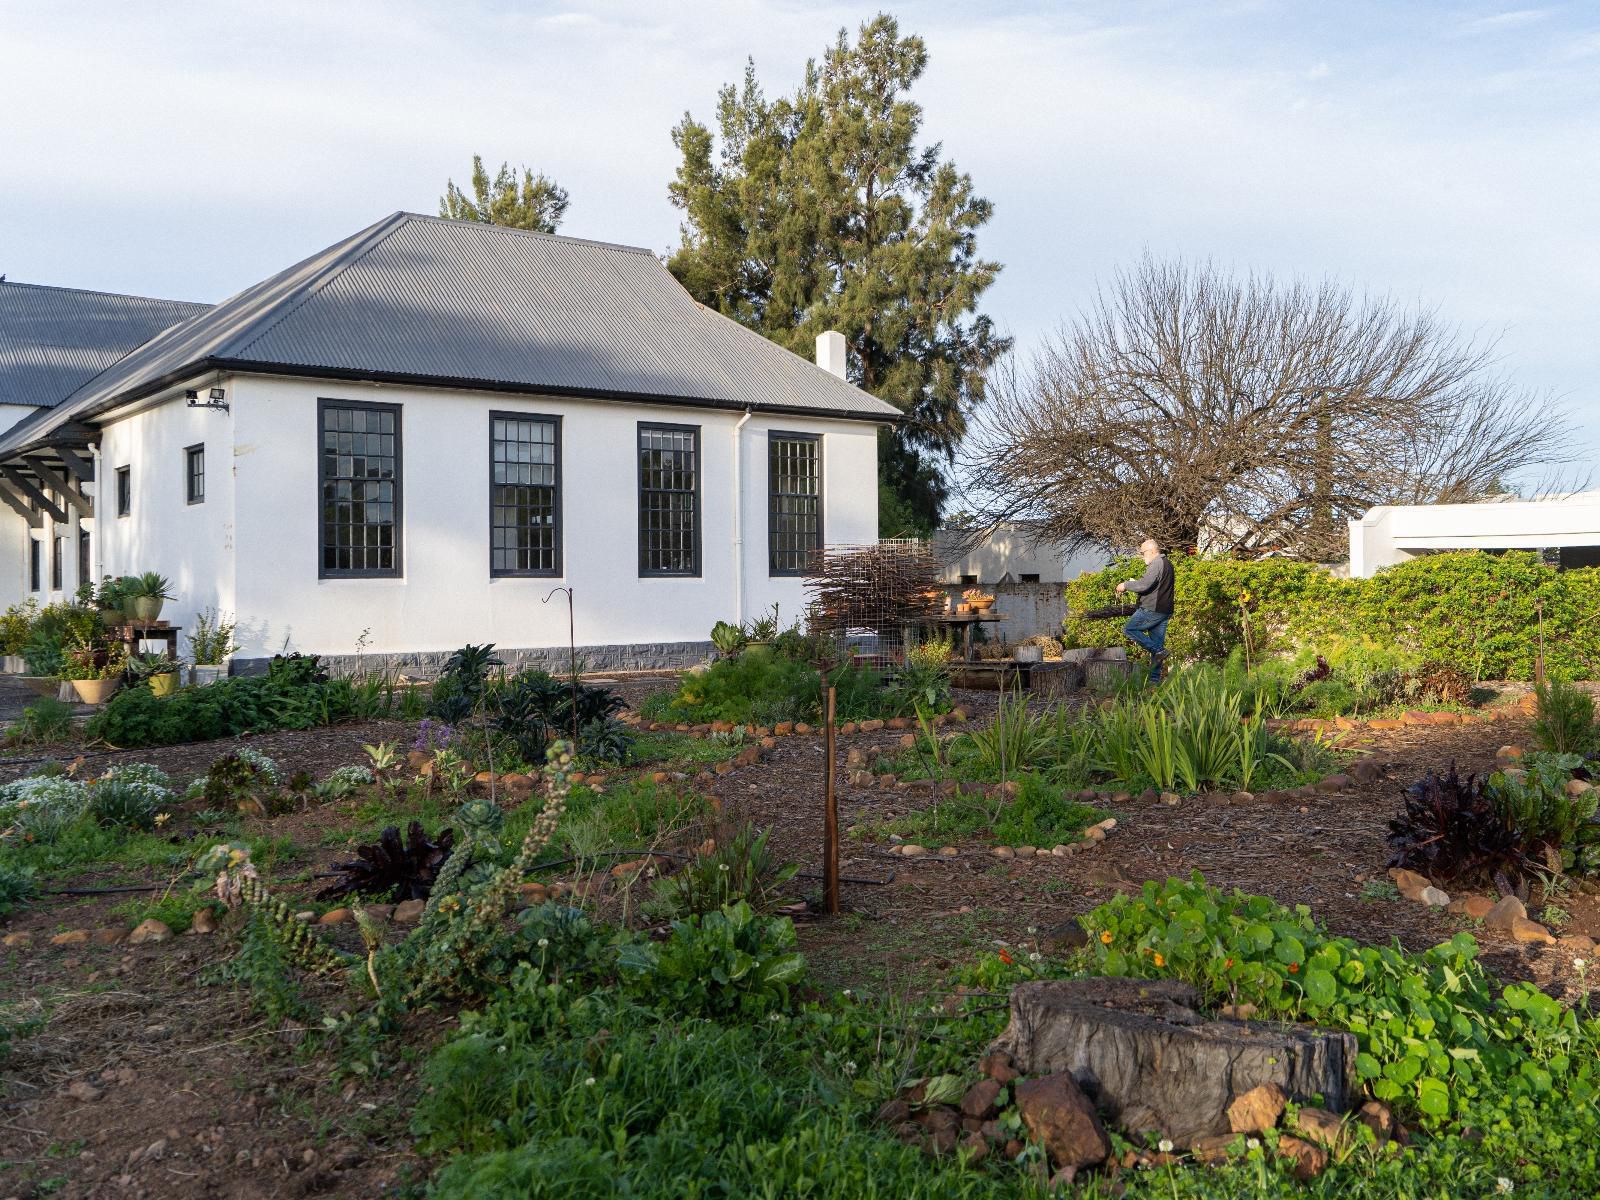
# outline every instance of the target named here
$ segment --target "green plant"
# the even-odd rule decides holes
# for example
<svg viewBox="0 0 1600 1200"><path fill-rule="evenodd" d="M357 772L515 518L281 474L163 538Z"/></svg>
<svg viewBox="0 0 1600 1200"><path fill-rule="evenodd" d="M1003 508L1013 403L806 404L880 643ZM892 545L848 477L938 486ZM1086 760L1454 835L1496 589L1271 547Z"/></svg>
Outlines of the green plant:
<svg viewBox="0 0 1600 1200"><path fill-rule="evenodd" d="M1536 708L1533 729L1534 737L1543 750L1558 753L1583 753L1596 747L1600 734L1596 727L1594 698L1557 673L1550 674L1546 680L1535 685Z"/></svg>
<svg viewBox="0 0 1600 1200"><path fill-rule="evenodd" d="M998 807L991 830L997 844L1014 846L1027 845L1046 848L1078 839L1088 826L1105 818L1105 813L1093 807L1066 799L1063 790L1033 775L1023 775L1019 781L1015 796Z"/></svg>
<svg viewBox="0 0 1600 1200"><path fill-rule="evenodd" d="M747 641L769 643L774 641L780 634L779 606L775 603L769 612L748 622L747 631Z"/></svg>
<svg viewBox="0 0 1600 1200"><path fill-rule="evenodd" d="M1485 791L1499 816L1515 834L1526 859L1546 858L1551 851L1559 855L1562 848L1576 842L1579 831L1595 814L1600 792L1592 789L1573 795L1566 790L1574 767L1582 763L1580 756L1542 752L1528 755L1522 772L1497 772L1488 779Z"/></svg>
<svg viewBox="0 0 1600 1200"><path fill-rule="evenodd" d="M37 888L34 871L29 867L15 864L0 860L0 917L24 905L36 894Z"/></svg>
<svg viewBox="0 0 1600 1200"><path fill-rule="evenodd" d="M147 571L138 575L125 577L122 581L121 593L124 598L139 598L169 600L176 598L170 590L171 584L167 578L154 571Z"/></svg>
<svg viewBox="0 0 1600 1200"><path fill-rule="evenodd" d="M730 657L737 655L745 646L748 640L746 633L740 626L720 620L711 628L710 639L714 648L721 656Z"/></svg>
<svg viewBox="0 0 1600 1200"><path fill-rule="evenodd" d="M150 790L141 786L134 780L109 779L97 782L90 791L89 813L103 826L148 831L154 828L158 805Z"/></svg>
<svg viewBox="0 0 1600 1200"><path fill-rule="evenodd" d="M0 654L11 655L20 655L28 643L38 614L38 604L36 600L30 599L23 603L10 605L0 617Z"/></svg>
<svg viewBox="0 0 1600 1200"><path fill-rule="evenodd" d="M175 674L179 671L180 665L177 661L159 653L141 653L131 656L126 663L126 669L133 678L141 680L160 675Z"/></svg>
<svg viewBox="0 0 1600 1200"><path fill-rule="evenodd" d="M675 1012L716 1018L730 1015L759 1016L789 1003L789 987L800 980L804 960L796 951L793 924L786 918L761 917L742 900L721 909L674 922L671 935L664 944L634 943L623 948L617 964L625 988Z"/></svg>
<svg viewBox="0 0 1600 1200"><path fill-rule="evenodd" d="M1019 693L1002 693L995 718L989 725L977 728L963 735L962 741L971 747L982 769L997 778L1013 776L1052 757L1056 728L1055 718L1050 714L1035 714L1030 711L1030 696Z"/></svg>
<svg viewBox="0 0 1600 1200"><path fill-rule="evenodd" d="M751 647L735 658L717 661L702 671L688 673L666 711L671 719L701 722L721 720L739 724L774 724L782 720L811 719L817 713L821 687L820 676L814 667L774 654L770 647Z"/></svg>
<svg viewBox="0 0 1600 1200"><path fill-rule="evenodd" d="M64 740L73 728L73 706L54 697L42 697L25 706L20 717L6 732L6 739L9 744L17 746L46 745Z"/></svg>
<svg viewBox="0 0 1600 1200"><path fill-rule="evenodd" d="M440 676L433 686L430 705L430 716L454 724L460 723L477 710L483 700L491 669L505 665L494 653L494 644L469 644L454 652L446 661Z"/></svg>
<svg viewBox="0 0 1600 1200"><path fill-rule="evenodd" d="M192 660L197 665L220 665L241 647L234 641L236 622L223 617L214 609L209 607L195 616L193 632L188 637Z"/></svg>
<svg viewBox="0 0 1600 1200"><path fill-rule="evenodd" d="M783 890L798 875L798 865L781 863L768 848L769 833L759 833L747 823L739 827L732 836L718 843L710 853L699 855L677 871L656 881L644 910L653 919L674 919L710 912L736 902L748 903L755 912L768 913L781 901Z"/></svg>

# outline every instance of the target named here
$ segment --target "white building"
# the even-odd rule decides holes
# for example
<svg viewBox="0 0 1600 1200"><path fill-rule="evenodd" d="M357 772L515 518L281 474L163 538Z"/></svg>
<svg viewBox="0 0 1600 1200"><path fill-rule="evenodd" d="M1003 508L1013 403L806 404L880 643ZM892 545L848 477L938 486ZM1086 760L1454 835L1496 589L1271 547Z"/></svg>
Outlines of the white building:
<svg viewBox="0 0 1600 1200"><path fill-rule="evenodd" d="M934 552L942 567L942 581L948 584L988 586L1029 583L1060 584L1109 565L1113 557L1104 550L1093 547L1073 550L1058 542L1038 539L1032 530L1024 524L1008 522L999 525L978 541L970 530L940 529L934 535Z"/></svg>
<svg viewBox="0 0 1600 1200"><path fill-rule="evenodd" d="M1515 549L1550 551L1564 567L1600 566L1600 490L1531 500L1497 499L1477 503L1395 506L1377 506L1349 524L1351 576L1370 577L1381 568L1422 555L1447 550L1501 551Z"/></svg>
<svg viewBox="0 0 1600 1200"><path fill-rule="evenodd" d="M46 356L59 331L0 311L0 403L35 406L0 438L0 601L69 597L81 579L153 570L169 576L178 599L162 614L187 627L208 606L238 618L238 670L284 651L388 656L395 665L426 670L463 642L495 642L508 657L565 663L569 613L557 588L572 587L578 653L595 669L674 664L699 656L716 619L739 620L777 604L785 617L802 612L801 563L816 546L876 540L876 433L897 411L845 381L843 338L822 334L817 366L696 303L649 251L399 212L210 309L179 305L165 327L63 396L21 365Z"/></svg>

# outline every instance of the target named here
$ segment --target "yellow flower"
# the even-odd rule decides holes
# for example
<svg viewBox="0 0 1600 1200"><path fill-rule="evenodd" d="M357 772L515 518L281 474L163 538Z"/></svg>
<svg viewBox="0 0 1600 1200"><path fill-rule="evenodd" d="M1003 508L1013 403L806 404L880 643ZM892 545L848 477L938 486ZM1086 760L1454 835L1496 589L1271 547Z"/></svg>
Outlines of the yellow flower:
<svg viewBox="0 0 1600 1200"><path fill-rule="evenodd" d="M1112 943L1114 939L1114 936L1111 931L1107 930L1100 933L1100 939L1102 943L1108 945Z"/></svg>
<svg viewBox="0 0 1600 1200"><path fill-rule="evenodd" d="M1166 961L1164 957L1161 953L1158 952L1154 954L1153 959L1154 965L1159 968L1164 966Z"/></svg>
<svg viewBox="0 0 1600 1200"><path fill-rule="evenodd" d="M166 824L170 819L170 814L164 812L156 814L154 821L158 828Z"/></svg>

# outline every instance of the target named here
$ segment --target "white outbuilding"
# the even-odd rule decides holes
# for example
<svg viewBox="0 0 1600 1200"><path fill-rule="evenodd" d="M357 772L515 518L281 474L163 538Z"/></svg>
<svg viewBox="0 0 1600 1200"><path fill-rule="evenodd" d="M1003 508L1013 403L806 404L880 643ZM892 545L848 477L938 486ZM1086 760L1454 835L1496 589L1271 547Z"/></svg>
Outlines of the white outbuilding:
<svg viewBox="0 0 1600 1200"><path fill-rule="evenodd" d="M1476 503L1391 506L1377 506L1349 524L1351 576L1370 577L1380 569L1421 555L1452 550L1533 550L1546 552L1561 567L1600 566L1600 490L1533 499L1495 498Z"/></svg>
<svg viewBox="0 0 1600 1200"><path fill-rule="evenodd" d="M696 303L649 250L398 212L213 307L83 293L64 305L58 288L0 291L0 416L15 419L0 439L0 602L69 598L80 581L151 570L169 577L178 598L162 614L187 627L207 607L238 619L238 671L286 650L323 654L338 663L359 651L423 673L464 642L495 642L510 659L565 663L570 586L579 656L596 670L681 664L702 654L711 624L778 608L784 618L801 614L803 565L819 546L877 539L877 434L898 412L844 379L844 339L823 333L815 364Z"/></svg>

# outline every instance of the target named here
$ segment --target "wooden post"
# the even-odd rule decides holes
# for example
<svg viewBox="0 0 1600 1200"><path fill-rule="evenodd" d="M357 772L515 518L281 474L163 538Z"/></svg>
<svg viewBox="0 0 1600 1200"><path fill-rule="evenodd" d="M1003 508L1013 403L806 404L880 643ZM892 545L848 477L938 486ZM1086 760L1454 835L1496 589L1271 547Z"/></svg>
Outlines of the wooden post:
<svg viewBox="0 0 1600 1200"><path fill-rule="evenodd" d="M836 756L835 733L836 689L829 685L825 690L824 708L825 793L824 798L824 911L830 915L837 915L840 911L839 842L837 800L835 785Z"/></svg>

